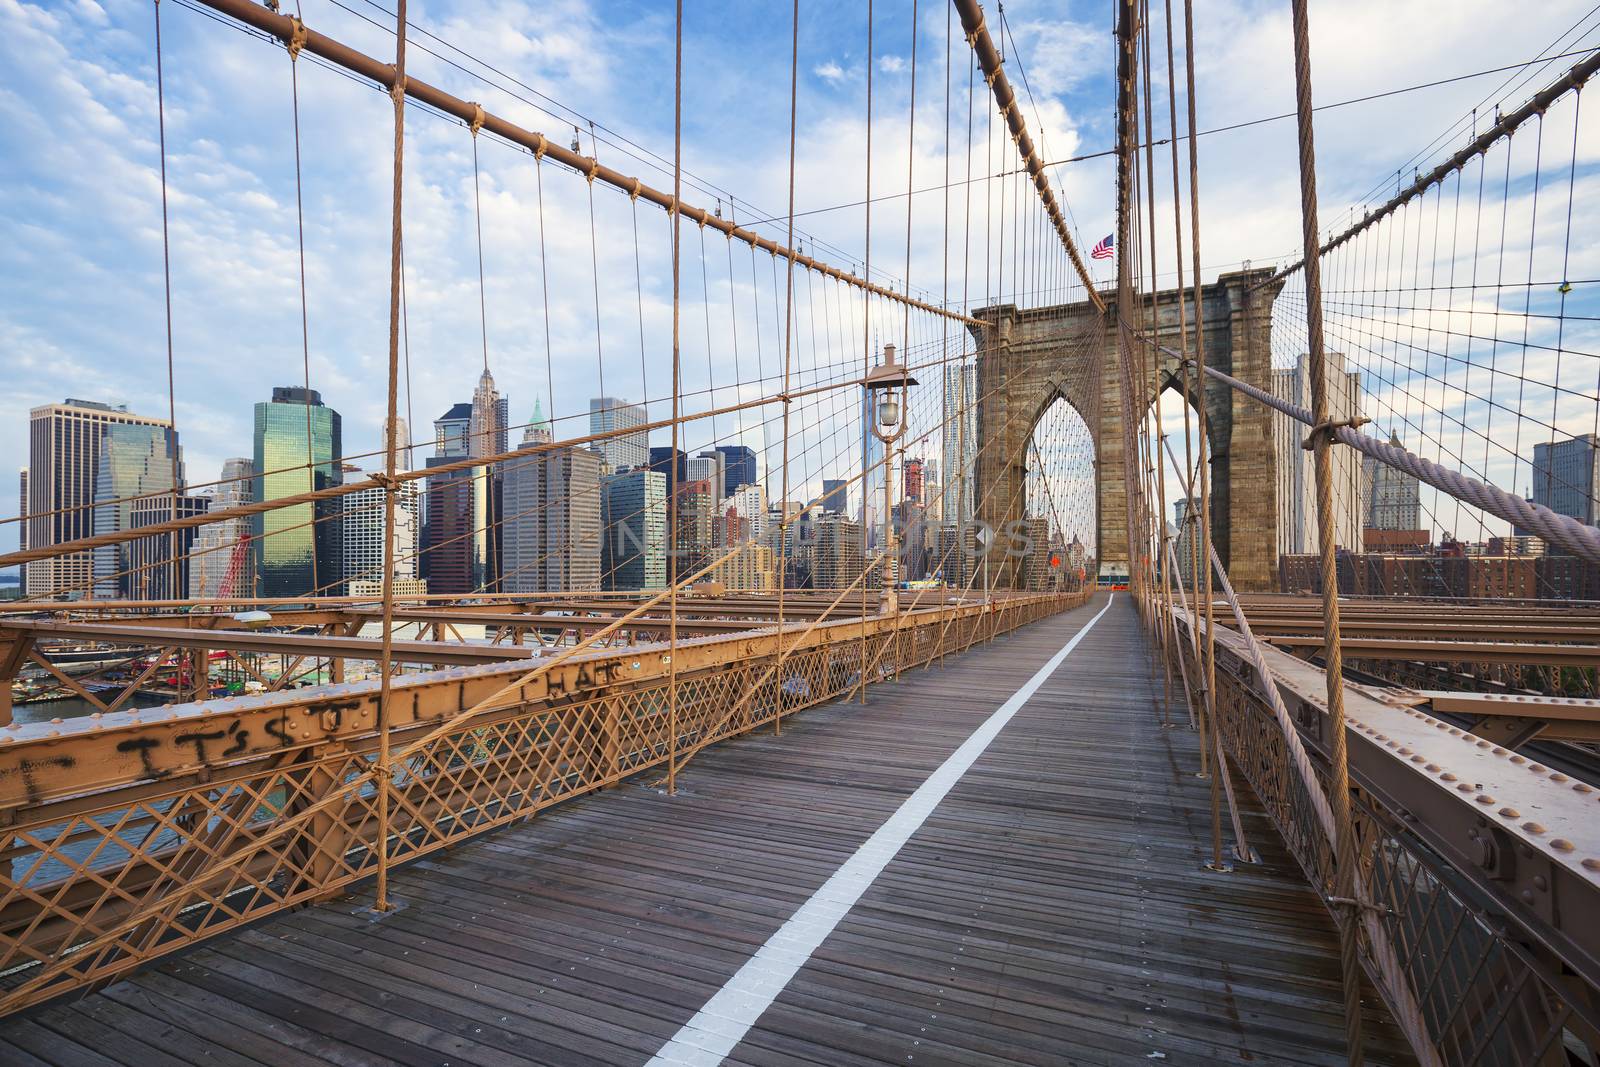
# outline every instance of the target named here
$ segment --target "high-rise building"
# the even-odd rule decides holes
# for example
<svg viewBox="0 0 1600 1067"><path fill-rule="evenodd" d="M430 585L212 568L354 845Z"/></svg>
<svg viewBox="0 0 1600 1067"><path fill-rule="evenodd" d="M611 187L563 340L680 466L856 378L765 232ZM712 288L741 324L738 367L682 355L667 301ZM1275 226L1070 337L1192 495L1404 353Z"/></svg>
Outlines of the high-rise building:
<svg viewBox="0 0 1600 1067"><path fill-rule="evenodd" d="M382 487L372 487L341 497L343 511L342 522L343 576L349 588L357 581L382 583L386 533L386 495ZM416 481L401 483L396 493L395 506L395 538L393 559L393 576L397 579L411 580L417 578L417 551L420 533L421 489Z"/></svg>
<svg viewBox="0 0 1600 1067"><path fill-rule="evenodd" d="M743 445L718 445L715 450L724 457L724 473L723 498L729 498L739 487L757 483L760 479L756 454L753 449Z"/></svg>
<svg viewBox="0 0 1600 1067"><path fill-rule="evenodd" d="M497 591L501 570L502 543L501 528L501 493L502 471L499 463L474 469L472 556L475 589ZM480 458L508 451L508 400L499 394L489 370L485 366L475 389L469 417L468 442L468 457Z"/></svg>
<svg viewBox="0 0 1600 1067"><path fill-rule="evenodd" d="M923 460L919 458L909 458L904 461L904 500L924 503L925 473L925 465Z"/></svg>
<svg viewBox="0 0 1600 1067"><path fill-rule="evenodd" d="M1301 447L1306 433L1304 425L1281 412L1273 412L1273 436L1277 475L1278 551L1280 555L1319 551L1313 453ZM1363 468L1353 449L1331 449L1335 544L1348 551L1360 551L1362 547ZM1360 397L1360 374L1341 370L1345 362L1339 353L1327 353L1328 410L1331 419L1344 420L1357 416ZM1301 407L1311 409L1310 375L1307 355L1302 354L1293 368L1272 371L1273 395Z"/></svg>
<svg viewBox="0 0 1600 1067"><path fill-rule="evenodd" d="M521 593L600 589L601 537L600 454L589 450L562 446L508 464L504 473L504 591ZM533 419L523 437L521 448L548 442L549 430L536 407Z"/></svg>
<svg viewBox="0 0 1600 1067"><path fill-rule="evenodd" d="M434 421L435 439L435 456L439 458L465 458L469 456L469 444L472 415L472 405L468 403L457 403Z"/></svg>
<svg viewBox="0 0 1600 1067"><path fill-rule="evenodd" d="M1195 588L1196 563L1202 567L1209 566L1209 561L1195 557L1198 535L1198 517L1190 519L1194 501L1187 499L1181 499L1173 503L1174 514L1173 523L1176 533L1172 547L1176 565L1176 579L1183 588Z"/></svg>
<svg viewBox="0 0 1600 1067"><path fill-rule="evenodd" d="M472 468L429 475L425 480L422 543L419 571L432 593L465 594L474 590L473 546L475 481ZM428 459L426 466L431 468L455 462L458 457L436 456Z"/></svg>
<svg viewBox="0 0 1600 1067"><path fill-rule="evenodd" d="M594 442L589 447L603 457L606 465L605 473L616 473L628 469L645 467L649 461L648 431L635 428L644 426L647 422L645 408L613 397L599 397L590 399L590 414L589 431L591 435L610 435Z"/></svg>
<svg viewBox="0 0 1600 1067"><path fill-rule="evenodd" d="M845 514L848 496L848 481L843 479L823 479L822 484L822 492L818 502L823 511L832 514Z"/></svg>
<svg viewBox="0 0 1600 1067"><path fill-rule="evenodd" d="M672 549L668 561L668 580L673 581L696 572L708 562L713 551L714 499L710 482L703 480L680 483L676 500L669 512L674 531Z"/></svg>
<svg viewBox="0 0 1600 1067"><path fill-rule="evenodd" d="M342 421L339 413L323 404L319 392L294 386L273 388L271 401L255 404L252 500L266 501L342 484ZM252 516L252 552L261 597L291 597L339 589L342 582L342 501L336 499L293 505Z"/></svg>
<svg viewBox="0 0 1600 1067"><path fill-rule="evenodd" d="M825 513L817 518L813 526L814 583L817 590L838 590L847 588L861 575L863 566L860 525L843 515Z"/></svg>
<svg viewBox="0 0 1600 1067"><path fill-rule="evenodd" d="M652 446L649 450L648 468L660 473L667 478L670 492L675 472L676 484L681 485L689 480L687 470L687 456L683 451L674 449L669 446ZM675 452L676 464L672 462Z"/></svg>
<svg viewBox="0 0 1600 1067"><path fill-rule="evenodd" d="M468 456L480 457L503 453L508 450L509 399L499 394L489 370L485 367L475 388L469 411L468 440Z"/></svg>
<svg viewBox="0 0 1600 1067"><path fill-rule="evenodd" d="M1368 456L1363 456L1363 487L1365 492L1364 523L1367 528L1383 530L1421 530L1420 484L1417 478ZM1401 442L1396 434L1390 433L1390 444L1401 448ZM1335 453L1349 450L1339 449Z"/></svg>
<svg viewBox="0 0 1600 1067"><path fill-rule="evenodd" d="M746 543L726 553L707 574L704 581L721 583L729 591L752 592L765 592L775 589L775 559L773 549L765 545Z"/></svg>
<svg viewBox="0 0 1600 1067"><path fill-rule="evenodd" d="M197 529L190 527L178 531L144 537L125 543L128 572L122 583L122 594L140 599L183 599L189 586ZM130 529L136 529L164 523L174 518L185 518L208 513L213 497L204 495L179 495L175 502L170 493L136 499L131 506Z"/></svg>
<svg viewBox="0 0 1600 1067"><path fill-rule="evenodd" d="M95 531L97 477L101 469L101 454L108 430L114 426L151 427L171 431L166 421L128 413L125 407L69 398L61 403L36 407L30 412L29 459L25 498L20 510L28 516L22 536L24 547L39 549L91 536ZM94 559L88 551L33 562L26 568L24 593L31 597L70 592L88 596L94 579ZM171 467L155 490L174 488Z"/></svg>
<svg viewBox="0 0 1600 1067"><path fill-rule="evenodd" d="M208 599L253 596L256 590L255 575L248 546L252 520L246 517L223 520L200 527L190 548L188 596L193 599ZM254 469L252 461L246 458L231 458L224 461L219 483L211 493L210 511L220 511L250 502Z"/></svg>
<svg viewBox="0 0 1600 1067"><path fill-rule="evenodd" d="M687 481L707 481L712 498L712 515L720 514L722 510L721 505L724 498L724 479L726 458L723 454L713 450L703 452L687 460L685 466Z"/></svg>
<svg viewBox="0 0 1600 1067"><path fill-rule="evenodd" d="M541 400L535 398L532 416L523 436L520 447L524 448L536 445L553 443L554 439L553 431L542 410Z"/></svg>
<svg viewBox="0 0 1600 1067"><path fill-rule="evenodd" d="M728 509L736 513L741 521L739 527L745 538L758 541L763 539L768 523L768 511L765 487L759 483L750 483L737 487L726 499ZM735 544L730 529L724 544Z"/></svg>
<svg viewBox="0 0 1600 1067"><path fill-rule="evenodd" d="M133 510L139 498L159 493L168 507L168 517L172 518L174 475L181 489L183 478L176 434L165 422L140 424L110 424L104 428L95 477L94 534L100 535L133 529ZM133 568L132 542L97 547L93 550L94 596L101 598L140 598L148 584Z"/></svg>
<svg viewBox="0 0 1600 1067"><path fill-rule="evenodd" d="M24 467L19 470L19 520L18 524L19 550L26 551L28 547L28 498L29 494L28 481L28 469ZM26 596L27 584L27 568L25 564L18 567L18 584L22 594Z"/></svg>
<svg viewBox="0 0 1600 1067"><path fill-rule="evenodd" d="M946 366L944 373L945 395L943 399L944 413L941 469L947 489L942 498L942 507L947 517L956 522L964 521L973 515L972 495L978 455L976 365L959 365Z"/></svg>
<svg viewBox="0 0 1600 1067"><path fill-rule="evenodd" d="M1597 461L1600 439L1592 432L1552 442L1541 442L1534 445L1532 502L1590 525L1600 525L1600 465Z"/></svg>
<svg viewBox="0 0 1600 1067"><path fill-rule="evenodd" d="M601 559L603 588L609 590L657 590L667 587L666 532L667 527L666 480L659 472L641 468L607 476L602 483L602 524L604 535Z"/></svg>
<svg viewBox="0 0 1600 1067"><path fill-rule="evenodd" d="M927 521L933 525L942 521L944 512L944 490L939 474L940 469L938 460L930 459L925 462L923 470L923 482L921 500L925 508Z"/></svg>

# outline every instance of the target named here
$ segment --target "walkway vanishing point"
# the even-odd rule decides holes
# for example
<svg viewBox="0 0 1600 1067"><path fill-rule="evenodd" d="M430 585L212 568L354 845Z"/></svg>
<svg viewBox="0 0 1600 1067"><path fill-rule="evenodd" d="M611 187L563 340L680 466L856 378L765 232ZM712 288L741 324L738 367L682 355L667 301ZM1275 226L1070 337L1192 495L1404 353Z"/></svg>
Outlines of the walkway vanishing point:
<svg viewBox="0 0 1600 1067"><path fill-rule="evenodd" d="M1114 593L868 691L868 703L833 702L790 719L781 737L765 731L710 748L684 771L675 797L639 777L398 870L392 889L399 909L375 917L368 890L281 915L162 960L105 990L0 1021L5 1063L24 1065L446 1065L713 1063L766 1064L1343 1063L1343 1022L1335 927L1254 801L1242 795L1247 830L1262 862L1209 873L1208 786L1194 777L1196 733L1162 726L1162 689L1130 599ZM1369 993L1368 1063L1412 1063L1404 1042Z"/></svg>

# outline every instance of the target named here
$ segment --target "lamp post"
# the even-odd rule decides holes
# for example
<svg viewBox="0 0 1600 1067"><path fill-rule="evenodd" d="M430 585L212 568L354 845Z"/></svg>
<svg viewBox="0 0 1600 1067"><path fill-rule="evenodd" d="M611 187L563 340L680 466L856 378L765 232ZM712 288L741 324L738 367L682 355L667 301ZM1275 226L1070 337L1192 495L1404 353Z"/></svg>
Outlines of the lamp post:
<svg viewBox="0 0 1600 1067"><path fill-rule="evenodd" d="M884 541L886 552L884 583L886 591L884 609L887 614L898 614L896 571L897 547L893 524L891 490L894 444L904 435L906 428L906 400L909 387L918 383L908 374L908 368L896 362L896 352L894 344L884 344L882 363L870 370L864 381L864 386L875 399L876 418L871 425L872 432L885 446L883 481L884 485Z"/></svg>

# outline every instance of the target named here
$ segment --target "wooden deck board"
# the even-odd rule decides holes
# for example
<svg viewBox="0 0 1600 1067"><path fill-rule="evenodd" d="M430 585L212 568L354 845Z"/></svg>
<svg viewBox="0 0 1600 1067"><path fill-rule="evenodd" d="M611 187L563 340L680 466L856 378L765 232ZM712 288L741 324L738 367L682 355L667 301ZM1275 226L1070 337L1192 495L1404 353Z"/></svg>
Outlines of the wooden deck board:
<svg viewBox="0 0 1600 1067"><path fill-rule="evenodd" d="M1024 629L870 692L868 703L818 707L786 723L783 736L750 737L703 752L683 773L676 797L633 781L395 871L396 913L375 919L360 894L272 919L163 961L102 992L0 1022L0 1037L20 1064L109 1064L643 1064L989 715L1095 614L1099 604ZM1210 839L1208 786L1195 778L1196 735L1159 727L1159 692L1130 607L1123 598L1022 708L889 864L727 1058L733 1064L1014 1063L1344 1063L1341 997L1333 926L1257 808L1245 817L1264 863L1221 875L1203 870ZM1369 1063L1410 1063L1401 1040L1375 1005L1369 1021Z"/></svg>

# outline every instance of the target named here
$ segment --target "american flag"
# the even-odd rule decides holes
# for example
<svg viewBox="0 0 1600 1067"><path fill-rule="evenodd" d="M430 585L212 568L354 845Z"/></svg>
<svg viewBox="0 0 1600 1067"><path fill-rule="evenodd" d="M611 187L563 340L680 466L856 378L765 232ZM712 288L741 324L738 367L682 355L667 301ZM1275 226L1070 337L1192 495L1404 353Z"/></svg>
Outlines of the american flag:
<svg viewBox="0 0 1600 1067"><path fill-rule="evenodd" d="M1092 259L1109 259L1113 257L1114 235L1109 234L1093 247L1090 254Z"/></svg>

